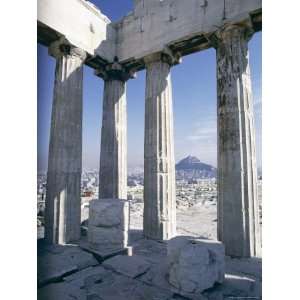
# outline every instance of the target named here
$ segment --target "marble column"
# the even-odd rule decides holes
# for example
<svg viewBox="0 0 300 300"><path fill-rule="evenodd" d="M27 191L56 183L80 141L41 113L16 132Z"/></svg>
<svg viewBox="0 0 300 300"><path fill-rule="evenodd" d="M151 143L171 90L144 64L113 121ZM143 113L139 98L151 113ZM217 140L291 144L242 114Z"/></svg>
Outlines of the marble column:
<svg viewBox="0 0 300 300"><path fill-rule="evenodd" d="M55 79L51 123L47 180L46 204L45 219L45 238L48 243L57 243L62 244L78 240L80 236L81 192L82 148L82 93L83 65L86 55L84 51L74 47L63 41L57 41L52 44L49 49L49 53L56 58Z"/></svg>
<svg viewBox="0 0 300 300"><path fill-rule="evenodd" d="M174 143L173 132L172 88L171 87L170 64L166 55L153 55L145 59L146 69L146 89L145 112L145 130L144 153L144 219L143 221L145 237L157 240L166 240L176 236L176 202L175 179Z"/></svg>
<svg viewBox="0 0 300 300"><path fill-rule="evenodd" d="M217 110L218 120L218 239L224 243L227 255L237 257L244 257L259 256L261 248L261 239L259 219L259 209L257 193L257 176L253 106L249 61L248 41L251 35L247 27L230 25L216 33L217 73L218 106Z"/></svg>
<svg viewBox="0 0 300 300"><path fill-rule="evenodd" d="M127 123L126 100L126 81L134 76L133 72L128 72L117 62L106 66L104 70L100 70L96 71L96 74L104 79L103 115L102 121L101 142L100 168L99 175L99 199L113 198L120 199L127 199Z"/></svg>

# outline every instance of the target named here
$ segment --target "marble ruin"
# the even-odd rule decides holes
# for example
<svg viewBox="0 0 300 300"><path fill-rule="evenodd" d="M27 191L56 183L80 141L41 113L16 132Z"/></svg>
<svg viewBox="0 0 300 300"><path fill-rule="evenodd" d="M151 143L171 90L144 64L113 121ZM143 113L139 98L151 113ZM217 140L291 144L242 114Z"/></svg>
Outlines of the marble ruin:
<svg viewBox="0 0 300 300"><path fill-rule="evenodd" d="M146 70L146 88L145 111L145 137L144 162L144 235L149 238L161 240L166 240L176 235L176 203L175 180L175 168L174 151L173 128L172 97L170 67L172 63L172 58L163 54L149 56L145 58Z"/></svg>
<svg viewBox="0 0 300 300"><path fill-rule="evenodd" d="M253 33L261 30L261 0L188 0L135 0L133 11L118 22L112 22L92 4L83 0L38 0L38 42L48 47L50 53L56 60L56 66L49 152L46 204L46 224L45 239L50 244L64 244L80 240L80 188L82 165L82 98L83 64L93 67L96 75L104 80L103 112L101 146L99 199L91 202L88 238L94 246L106 240L121 247L126 246L128 226L127 179L127 143L126 82L134 78L138 71L146 68L144 162L144 236L153 240L168 240L176 236L176 204L171 69L186 55L212 47L216 49L217 72L218 120L218 238L224 245L226 255L238 258L260 256L261 238L258 216L255 140L248 43Z"/></svg>
<svg viewBox="0 0 300 300"><path fill-rule="evenodd" d="M225 272L224 247L220 242L206 240L194 239L183 236L179 236L168 241L168 254L169 274L168 279L170 284L187 294L199 294L203 291L214 286L215 282L223 284Z"/></svg>
<svg viewBox="0 0 300 300"><path fill-rule="evenodd" d="M128 241L129 213L129 204L127 200L113 199L102 199L100 200L94 200L90 201L89 213L88 234L88 241L91 247L97 250L103 251L104 250L111 250L109 251L119 250L127 247Z"/></svg>

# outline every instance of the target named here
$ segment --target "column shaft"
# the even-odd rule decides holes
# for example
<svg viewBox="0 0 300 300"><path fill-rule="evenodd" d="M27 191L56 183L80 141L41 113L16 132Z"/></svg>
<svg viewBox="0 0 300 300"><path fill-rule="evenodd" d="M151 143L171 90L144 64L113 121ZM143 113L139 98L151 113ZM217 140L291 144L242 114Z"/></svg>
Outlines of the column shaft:
<svg viewBox="0 0 300 300"><path fill-rule="evenodd" d="M47 182L46 207L45 223L46 223L45 237L48 243L65 243L80 239L81 190L82 152L82 88L83 70L82 65L85 54L79 49L69 49L69 52L61 53L57 56L55 75L54 93L52 113L49 152Z"/></svg>
<svg viewBox="0 0 300 300"><path fill-rule="evenodd" d="M100 173L99 176L100 180L99 189L99 199L112 198L127 199L127 125L126 102L126 85L125 81L114 79L107 79L104 86L103 113L101 139Z"/></svg>
<svg viewBox="0 0 300 300"><path fill-rule="evenodd" d="M170 65L162 61L155 61L147 64L146 87L145 120L144 170L144 235L149 238L161 240L165 240L171 238L176 235L176 203L175 180L174 140L173 135L172 87L171 89Z"/></svg>
<svg viewBox="0 0 300 300"><path fill-rule="evenodd" d="M249 62L248 42L245 28L235 26L228 28L221 32L217 48L217 76L218 98L218 239L224 243L227 255L240 257L259 256L261 245L257 191L257 177L253 107Z"/></svg>

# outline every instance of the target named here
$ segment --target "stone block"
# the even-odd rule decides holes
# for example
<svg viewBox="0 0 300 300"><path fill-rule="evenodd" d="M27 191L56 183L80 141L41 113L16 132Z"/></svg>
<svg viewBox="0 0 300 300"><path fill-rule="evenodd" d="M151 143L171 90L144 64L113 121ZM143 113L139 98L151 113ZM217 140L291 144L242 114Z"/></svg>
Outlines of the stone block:
<svg viewBox="0 0 300 300"><path fill-rule="evenodd" d="M118 228L124 231L128 231L129 217L129 202L125 200L117 199L102 199L98 200L94 200L90 201L89 214L89 224L96 227L102 227L109 228L111 227Z"/></svg>
<svg viewBox="0 0 300 300"><path fill-rule="evenodd" d="M121 249L126 247L128 243L129 210L129 203L127 200L115 199L102 199L98 200L94 200L90 201L89 221L88 234L88 240L89 244L92 249L103 249L103 247L111 249Z"/></svg>
<svg viewBox="0 0 300 300"><path fill-rule="evenodd" d="M212 287L216 283L222 283L224 279L225 265L225 252L224 247L220 242L208 240L196 239L191 237L179 236L168 241L168 279L169 283L184 293L200 293L205 290Z"/></svg>
<svg viewBox="0 0 300 300"><path fill-rule="evenodd" d="M88 236L88 241L90 245L92 248L97 249L98 246L102 248L104 246L112 246L115 248L123 248L127 246L128 240L128 233L127 231L123 231L117 228L113 228L97 227L89 225Z"/></svg>

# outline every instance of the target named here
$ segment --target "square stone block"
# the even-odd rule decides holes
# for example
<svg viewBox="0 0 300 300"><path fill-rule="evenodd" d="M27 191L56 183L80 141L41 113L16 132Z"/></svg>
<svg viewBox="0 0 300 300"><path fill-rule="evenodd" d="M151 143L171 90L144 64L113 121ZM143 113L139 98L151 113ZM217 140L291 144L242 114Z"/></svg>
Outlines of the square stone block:
<svg viewBox="0 0 300 300"><path fill-rule="evenodd" d="M108 247L116 249L121 249L127 246L128 242L128 233L127 231L123 231L117 228L113 228L97 227L90 225L89 224L88 237L88 241L90 246L95 249L101 249L104 247Z"/></svg>
<svg viewBox="0 0 300 300"><path fill-rule="evenodd" d="M94 200L90 201L89 208L89 224L96 227L103 227L108 228L112 227L117 228L123 231L128 231L129 221L129 201L120 199L101 199L99 200Z"/></svg>
<svg viewBox="0 0 300 300"><path fill-rule="evenodd" d="M127 200L117 199L101 199L99 200L94 200L90 201L89 211L88 240L90 247L94 249L101 249L105 248L116 249L121 249L126 247L128 242L129 213L129 203Z"/></svg>
<svg viewBox="0 0 300 300"><path fill-rule="evenodd" d="M224 279L225 267L225 252L224 247L221 242L201 239L196 239L192 237L178 236L168 241L168 281L173 286L184 293L198 294L207 289L213 287L215 283L222 283Z"/></svg>

